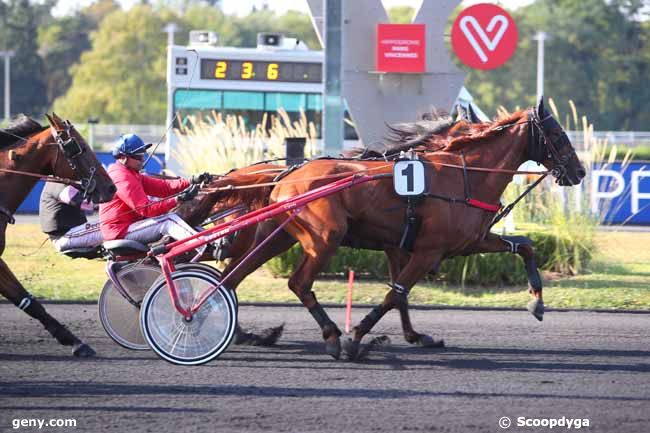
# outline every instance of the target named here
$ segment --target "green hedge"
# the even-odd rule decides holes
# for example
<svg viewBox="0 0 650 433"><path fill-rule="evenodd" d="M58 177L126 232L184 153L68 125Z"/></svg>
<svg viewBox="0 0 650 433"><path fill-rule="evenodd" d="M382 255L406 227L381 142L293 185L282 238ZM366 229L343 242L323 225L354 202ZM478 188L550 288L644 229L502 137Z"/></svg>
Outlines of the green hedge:
<svg viewBox="0 0 650 433"><path fill-rule="evenodd" d="M632 160L639 161L650 161L650 146L642 145L643 146L630 147L632 148L622 145L617 145L617 159L622 159L630 149L632 153ZM608 146L604 153L606 160L609 155L612 147Z"/></svg>
<svg viewBox="0 0 650 433"><path fill-rule="evenodd" d="M456 257L444 261L436 277L452 284L512 285L526 283L527 278L522 259L517 255L506 253L498 254L481 254L465 257ZM532 239L539 268L569 273L574 273L587 267L591 257L591 246L577 244L566 238L559 238L552 233L540 232L522 233ZM388 268L386 258L383 252L353 249L342 247L332 259L327 268L321 275L332 277L345 277L350 268L356 271L354 275L385 280L388 276ZM290 276L299 263L302 252L299 245L295 245L289 251L271 260L266 266L274 276L285 277Z"/></svg>

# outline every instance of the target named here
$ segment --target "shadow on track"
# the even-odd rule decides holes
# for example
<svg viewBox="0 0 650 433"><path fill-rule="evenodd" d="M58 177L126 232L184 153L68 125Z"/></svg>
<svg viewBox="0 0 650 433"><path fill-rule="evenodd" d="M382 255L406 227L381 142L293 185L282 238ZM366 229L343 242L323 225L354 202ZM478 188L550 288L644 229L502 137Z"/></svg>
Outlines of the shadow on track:
<svg viewBox="0 0 650 433"><path fill-rule="evenodd" d="M319 388L313 387L293 388L269 386L238 386L234 385L208 386L157 385L91 384L84 382L60 381L45 381L39 382L21 381L19 382L0 382L0 394L6 397L60 397L73 395L77 397L92 396L159 396L163 395L176 396L225 396L267 398L287 397L308 398L353 398L382 400L427 397L491 398L496 397L535 399L603 400L610 401L650 401L650 397L598 396L545 394L541 393L520 393L442 392L411 390L342 388Z"/></svg>

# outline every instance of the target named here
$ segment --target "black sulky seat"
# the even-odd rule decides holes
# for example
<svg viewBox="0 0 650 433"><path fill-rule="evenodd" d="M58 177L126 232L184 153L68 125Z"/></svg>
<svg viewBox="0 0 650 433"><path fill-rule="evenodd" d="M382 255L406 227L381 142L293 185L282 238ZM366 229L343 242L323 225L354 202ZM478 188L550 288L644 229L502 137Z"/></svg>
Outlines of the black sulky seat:
<svg viewBox="0 0 650 433"><path fill-rule="evenodd" d="M74 259L79 258L94 259L103 257L104 254L102 246L97 247L83 248L75 248L62 251L60 253Z"/></svg>
<svg viewBox="0 0 650 433"><path fill-rule="evenodd" d="M136 241L123 239L107 241L103 242L103 248L112 256L122 256L137 255L143 253L149 252L149 247L146 245Z"/></svg>

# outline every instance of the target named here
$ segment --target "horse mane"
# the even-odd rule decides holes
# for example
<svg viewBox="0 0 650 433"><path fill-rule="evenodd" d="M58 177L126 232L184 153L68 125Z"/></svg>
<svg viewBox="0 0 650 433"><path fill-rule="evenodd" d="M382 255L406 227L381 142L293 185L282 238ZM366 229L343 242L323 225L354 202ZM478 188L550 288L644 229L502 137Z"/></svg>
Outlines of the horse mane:
<svg viewBox="0 0 650 433"><path fill-rule="evenodd" d="M34 134L42 131L46 128L33 119L23 114L20 114L14 118L8 127L4 129L0 129L0 149L7 147L13 144L21 138L25 138L25 139Z"/></svg>
<svg viewBox="0 0 650 433"><path fill-rule="evenodd" d="M261 187L239 189L228 191L226 196L220 203L224 209L231 208L236 206L242 203L246 203L249 207L250 210L255 210L263 207L268 204L268 200L272 186L259 186Z"/></svg>
<svg viewBox="0 0 650 433"><path fill-rule="evenodd" d="M448 143L443 150L452 152L461 150L481 142L482 140L500 133L502 131L497 127L518 122L522 116L526 116L526 111L522 110L514 113L502 115L492 122L487 122L476 124L467 123L463 130L451 135Z"/></svg>
<svg viewBox="0 0 650 433"><path fill-rule="evenodd" d="M263 186L219 191L215 202L220 203L220 208L225 209L233 207L246 202L251 210L263 207L267 204L272 185L267 185ZM235 171L210 183L209 188L219 188L231 186L238 187L270 183L278 174L274 173L239 174Z"/></svg>
<svg viewBox="0 0 650 433"><path fill-rule="evenodd" d="M454 121L449 115L434 112L423 116L423 119L415 122L387 125L389 131L380 147L374 147L356 148L344 153L343 156L353 158L385 157L397 154L402 151L420 147L429 150L433 149L454 152L479 143L486 138L495 135L501 131L495 127L518 122L527 112L522 110L514 113L502 115L492 122L472 123L466 120L460 120ZM445 137L439 136L445 132Z"/></svg>
<svg viewBox="0 0 650 433"><path fill-rule="evenodd" d="M361 158L391 156L415 147L429 144L434 136L442 133L458 123L463 123L454 121L447 113L433 111L422 116L422 120L406 123L387 124L388 131L383 142L381 142L377 145L352 149L343 153L343 156L350 158Z"/></svg>

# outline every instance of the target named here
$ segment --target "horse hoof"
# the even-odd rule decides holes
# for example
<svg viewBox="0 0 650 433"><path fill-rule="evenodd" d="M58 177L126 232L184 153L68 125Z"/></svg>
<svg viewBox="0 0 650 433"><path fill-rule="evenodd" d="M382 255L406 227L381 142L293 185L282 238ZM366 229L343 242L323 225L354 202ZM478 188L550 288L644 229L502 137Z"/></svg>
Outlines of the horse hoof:
<svg viewBox="0 0 650 433"><path fill-rule="evenodd" d="M424 334L421 334L418 339L418 340L417 344L422 347L427 348L441 348L445 346L444 341L445 340L436 340L432 337L428 335Z"/></svg>
<svg viewBox="0 0 650 433"><path fill-rule="evenodd" d="M360 347L360 341L355 341L349 338L343 342L343 350L346 354L346 358L350 361L356 361L358 358Z"/></svg>
<svg viewBox="0 0 650 433"><path fill-rule="evenodd" d="M91 347L84 343L81 343L74 346L72 352L73 356L77 357L84 358L92 357L96 355L96 352Z"/></svg>
<svg viewBox="0 0 650 433"><path fill-rule="evenodd" d="M279 340L283 333L284 327L284 323L279 326L265 329L260 335L260 339L253 345L266 346L273 346Z"/></svg>
<svg viewBox="0 0 650 433"><path fill-rule="evenodd" d="M341 345L340 340L337 336L336 339L333 341L326 340L326 353L333 357L334 359L338 360L340 357L341 349Z"/></svg>
<svg viewBox="0 0 650 433"><path fill-rule="evenodd" d="M245 331L238 327L237 326L235 333L234 340L233 338L233 343L236 345L250 345L254 337L254 334L249 332L245 332Z"/></svg>
<svg viewBox="0 0 650 433"><path fill-rule="evenodd" d="M544 304L542 299L534 299L527 304L527 308L530 313L538 320L541 321L543 320L544 310Z"/></svg>

